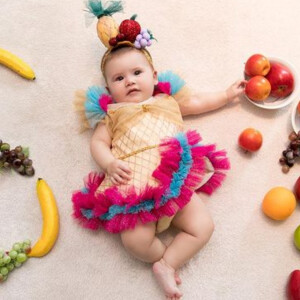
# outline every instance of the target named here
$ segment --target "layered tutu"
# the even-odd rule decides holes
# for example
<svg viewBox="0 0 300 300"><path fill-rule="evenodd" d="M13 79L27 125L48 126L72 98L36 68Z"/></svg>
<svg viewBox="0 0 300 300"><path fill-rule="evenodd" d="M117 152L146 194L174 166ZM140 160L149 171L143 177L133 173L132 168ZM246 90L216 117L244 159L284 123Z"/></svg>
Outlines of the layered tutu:
<svg viewBox="0 0 300 300"><path fill-rule="evenodd" d="M159 166L154 171L151 176L158 181L158 186L152 186L146 185L142 188L138 189L129 184L126 192L119 190L117 186L112 186L101 192L96 191L106 175L102 173L91 173L86 177L84 188L75 192L72 197L74 211L73 215L84 227L95 230L100 227L112 233L118 233L124 230L133 229L139 220L143 223L154 222L165 216L172 216L189 202L194 191L210 194L220 186L226 175L224 171L230 168L229 161L224 150L216 151L215 145L200 145L201 137L196 131L189 131L185 133L180 133L173 137L163 139L159 146L159 150L161 158ZM214 169L214 173L206 183L197 189L200 185L206 171L205 162L208 158Z"/></svg>

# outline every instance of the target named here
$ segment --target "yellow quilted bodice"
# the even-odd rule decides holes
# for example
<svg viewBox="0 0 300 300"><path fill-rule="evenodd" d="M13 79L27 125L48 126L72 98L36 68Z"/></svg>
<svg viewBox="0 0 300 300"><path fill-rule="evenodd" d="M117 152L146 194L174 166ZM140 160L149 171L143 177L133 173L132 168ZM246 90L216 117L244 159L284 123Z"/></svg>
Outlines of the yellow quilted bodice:
<svg viewBox="0 0 300 300"><path fill-rule="evenodd" d="M105 123L112 137L112 152L115 157L121 159L127 163L133 172L132 179L129 183L137 188L142 188L147 184L154 186L158 185L156 181L151 175L153 171L156 169L160 162L160 155L158 150L158 146L163 138L170 137L183 130L183 122L179 107L175 99L166 95L158 95L140 103L119 103L109 105ZM111 186L110 180L106 177L99 187L98 192L102 191ZM126 191L126 186L119 186L120 189Z"/></svg>

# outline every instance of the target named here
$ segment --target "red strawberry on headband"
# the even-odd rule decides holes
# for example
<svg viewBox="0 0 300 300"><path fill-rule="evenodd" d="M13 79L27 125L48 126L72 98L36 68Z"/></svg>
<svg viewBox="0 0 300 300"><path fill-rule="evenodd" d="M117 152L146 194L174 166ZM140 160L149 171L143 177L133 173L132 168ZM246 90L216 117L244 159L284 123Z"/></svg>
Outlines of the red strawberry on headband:
<svg viewBox="0 0 300 300"><path fill-rule="evenodd" d="M141 32L141 28L140 24L136 21L135 20L137 16L136 14L129 19L123 20L121 23L119 27L119 33L124 35L124 39L129 41L133 44L135 40L137 35Z"/></svg>
<svg viewBox="0 0 300 300"><path fill-rule="evenodd" d="M147 46L151 46L152 42L150 40L155 39L152 34L150 30L146 29L141 29L141 28L140 24L134 19L138 16L135 14L129 19L123 20L120 25L119 28L119 33L114 37L110 38L109 43L110 46L114 47L117 45L122 44L128 42L133 43L136 48L141 49L139 48L144 48Z"/></svg>

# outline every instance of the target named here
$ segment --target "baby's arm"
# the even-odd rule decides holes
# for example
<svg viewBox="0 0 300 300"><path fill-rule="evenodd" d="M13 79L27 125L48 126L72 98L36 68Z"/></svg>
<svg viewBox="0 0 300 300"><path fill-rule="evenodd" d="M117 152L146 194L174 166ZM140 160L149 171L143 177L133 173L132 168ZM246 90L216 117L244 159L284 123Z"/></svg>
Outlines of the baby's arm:
<svg viewBox="0 0 300 300"><path fill-rule="evenodd" d="M195 96L192 96L179 102L180 109L183 116L190 115L194 115L203 113L217 109L233 101L239 97L244 91L244 87L247 81L243 80L239 80L234 83L228 88L224 91L220 92L208 93L202 93Z"/></svg>
<svg viewBox="0 0 300 300"><path fill-rule="evenodd" d="M127 164L120 160L114 157L111 151L111 145L112 141L108 131L104 124L98 124L97 128L96 128L92 137L90 145L91 153L94 159L99 166L107 173L113 184L117 185L120 184L126 184L131 178L131 171Z"/></svg>

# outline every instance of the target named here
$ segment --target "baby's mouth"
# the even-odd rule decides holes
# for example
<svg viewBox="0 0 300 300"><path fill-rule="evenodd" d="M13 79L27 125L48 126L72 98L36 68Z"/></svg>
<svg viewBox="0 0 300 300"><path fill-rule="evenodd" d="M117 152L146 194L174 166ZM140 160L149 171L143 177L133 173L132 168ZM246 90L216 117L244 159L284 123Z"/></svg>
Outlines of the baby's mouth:
<svg viewBox="0 0 300 300"><path fill-rule="evenodd" d="M140 91L139 90L135 88L130 90L128 90L130 91L126 94L129 95L132 93Z"/></svg>

